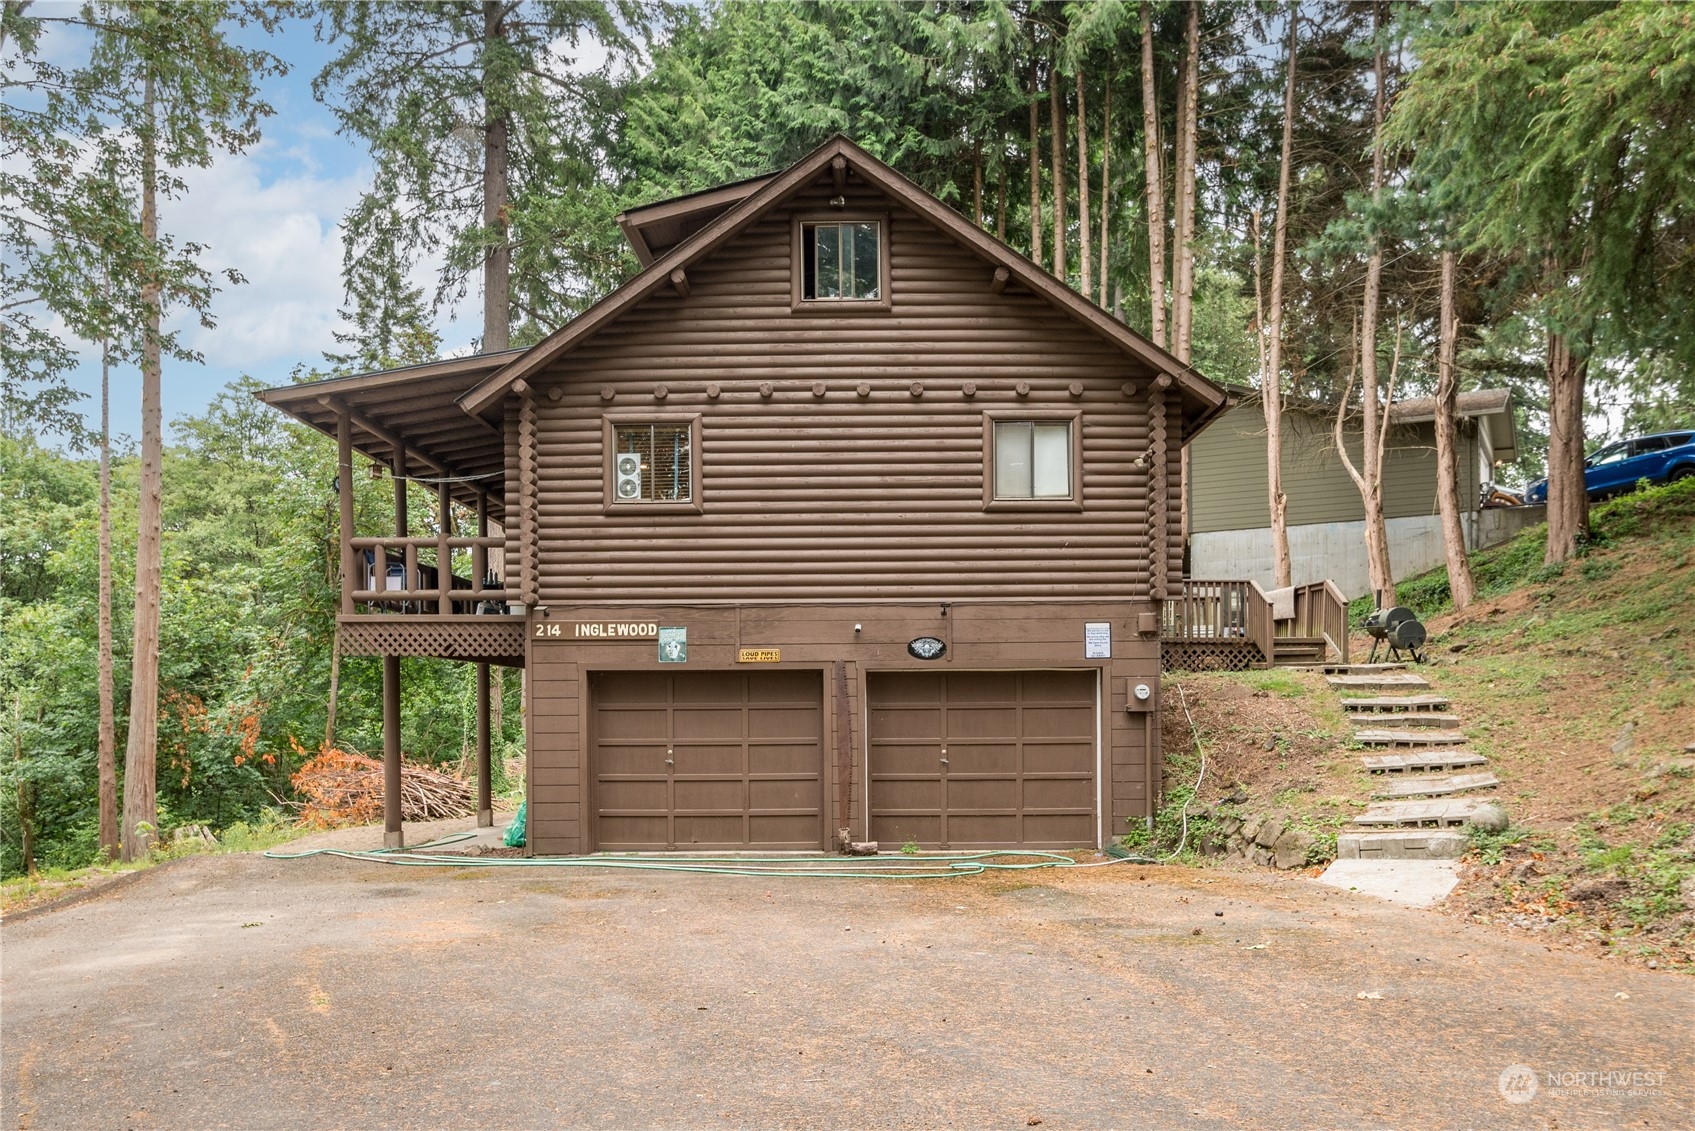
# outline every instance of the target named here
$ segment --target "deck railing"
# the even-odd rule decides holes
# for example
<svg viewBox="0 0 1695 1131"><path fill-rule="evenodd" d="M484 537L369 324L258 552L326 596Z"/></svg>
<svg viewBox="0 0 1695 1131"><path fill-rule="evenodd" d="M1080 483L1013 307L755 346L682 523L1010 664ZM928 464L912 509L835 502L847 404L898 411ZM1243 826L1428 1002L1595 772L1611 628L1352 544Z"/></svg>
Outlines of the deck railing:
<svg viewBox="0 0 1695 1131"><path fill-rule="evenodd" d="M1347 663L1349 658L1347 612L1347 600L1330 580L1294 587L1294 617L1290 620L1275 622L1276 636L1284 637L1322 638L1339 653L1340 662Z"/></svg>
<svg viewBox="0 0 1695 1131"><path fill-rule="evenodd" d="M1178 594L1167 597L1162 606L1161 639L1168 642L1188 643L1239 644L1244 650L1250 645L1258 648L1265 663L1273 658L1274 632L1271 608L1262 590L1251 580L1189 580L1184 581Z"/></svg>
<svg viewBox="0 0 1695 1131"><path fill-rule="evenodd" d="M490 551L504 548L504 536L449 536L444 533L433 536L354 537L348 540L352 569L343 569L343 610L350 612L358 605L375 605L402 612L449 613L506 612L505 603L517 595L503 587L490 568ZM468 576L455 572L455 556L468 568Z"/></svg>

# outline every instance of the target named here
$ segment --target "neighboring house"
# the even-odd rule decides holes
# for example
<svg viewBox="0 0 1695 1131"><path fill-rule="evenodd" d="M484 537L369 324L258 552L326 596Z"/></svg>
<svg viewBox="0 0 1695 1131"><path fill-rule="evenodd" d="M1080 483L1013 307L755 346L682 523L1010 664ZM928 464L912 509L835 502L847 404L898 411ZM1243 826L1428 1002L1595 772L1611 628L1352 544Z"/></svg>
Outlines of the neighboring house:
<svg viewBox="0 0 1695 1131"><path fill-rule="evenodd" d="M1198 578L1248 578L1269 589L1273 580L1265 423L1258 394L1248 393L1191 445L1189 575ZM1285 403L1283 417L1282 472L1294 585L1330 579L1350 600L1371 593L1364 539L1364 513L1359 492L1335 450L1333 409ZM1384 467L1383 496L1392 567L1397 581L1445 563L1437 502L1433 398L1396 402L1391 408ZM1494 545L1543 517L1542 507L1483 507L1496 467L1517 459L1510 392L1498 388L1459 395L1459 492L1467 543L1472 548ZM1357 417L1344 429L1352 460L1360 466L1360 426Z"/></svg>
<svg viewBox="0 0 1695 1131"><path fill-rule="evenodd" d="M399 656L433 656L525 667L529 848L537 853L672 849L826 849L847 838L950 848L1100 845L1151 814L1159 781L1160 598L1180 585L1180 447L1226 405L1222 391L851 143L837 138L780 174L635 210L620 219L645 266L633 279L532 349L266 391L261 398L340 440L344 592L339 631L344 653L385 656L386 762L399 765ZM353 530L353 452L425 482L480 517L479 536L407 538Z"/></svg>

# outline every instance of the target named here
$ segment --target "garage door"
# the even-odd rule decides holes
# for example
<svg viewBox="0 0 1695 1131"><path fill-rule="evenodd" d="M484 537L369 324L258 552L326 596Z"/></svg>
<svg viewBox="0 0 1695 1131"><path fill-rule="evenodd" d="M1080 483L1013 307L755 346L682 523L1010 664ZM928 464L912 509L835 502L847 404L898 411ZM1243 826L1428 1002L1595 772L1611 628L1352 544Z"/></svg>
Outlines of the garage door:
<svg viewBox="0 0 1695 1131"><path fill-rule="evenodd" d="M818 849L822 847L822 682L818 672L768 672L600 673L591 677L591 799L594 818L594 847L603 850L724 849Z"/></svg>
<svg viewBox="0 0 1695 1131"><path fill-rule="evenodd" d="M1095 844L1096 693L1094 672L1031 672L873 673L868 676L870 836L881 843L957 849L992 847L1073 847Z"/></svg>

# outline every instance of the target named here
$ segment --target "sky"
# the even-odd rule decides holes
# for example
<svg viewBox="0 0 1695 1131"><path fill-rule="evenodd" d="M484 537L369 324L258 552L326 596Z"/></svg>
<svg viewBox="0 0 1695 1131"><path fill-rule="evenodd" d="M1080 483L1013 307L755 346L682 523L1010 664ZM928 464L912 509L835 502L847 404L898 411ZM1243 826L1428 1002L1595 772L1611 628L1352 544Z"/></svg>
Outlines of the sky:
<svg viewBox="0 0 1695 1131"><path fill-rule="evenodd" d="M263 97L277 112L262 123L263 139L242 155L221 154L209 168L187 170L187 193L161 203L161 227L179 240L205 244L202 262L215 273L228 266L240 271L247 283L224 286L211 305L217 328L206 330L182 313L170 323L182 331L184 344L204 356L202 365L166 360L161 381L165 424L180 416L200 414L228 383L247 374L269 385L287 384L296 366L322 366L324 351L339 349L332 334L343 325L336 312L343 305L341 220L370 182L373 167L361 141L338 136L334 116L311 96L311 79L330 57L329 47L316 41L310 21L290 20L273 37L251 32L238 38L265 45L290 65L289 74L264 80ZM113 370L111 395L113 435L139 435L140 375L134 367ZM445 351L465 351L475 337L481 297L473 287L457 310L444 311L438 325ZM91 423L98 423L100 371L98 349L88 344L69 384L88 395L81 407ZM47 49L72 61L87 46L62 33ZM420 267L415 278L433 294L429 265ZM470 321L452 317L461 310L474 315Z"/></svg>

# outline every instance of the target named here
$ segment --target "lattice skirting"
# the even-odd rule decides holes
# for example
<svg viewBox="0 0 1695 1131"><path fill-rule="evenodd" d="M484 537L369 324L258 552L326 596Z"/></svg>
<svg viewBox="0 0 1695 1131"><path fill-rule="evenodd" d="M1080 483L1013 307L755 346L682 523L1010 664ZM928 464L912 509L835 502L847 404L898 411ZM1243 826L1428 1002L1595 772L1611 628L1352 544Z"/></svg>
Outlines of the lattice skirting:
<svg viewBox="0 0 1695 1131"><path fill-rule="evenodd" d="M358 616L340 619L338 626L343 651L350 655L420 657L494 663L510 666L523 666L525 622L524 618L376 616Z"/></svg>
<svg viewBox="0 0 1695 1131"><path fill-rule="evenodd" d="M1162 641L1161 656L1161 669L1166 672L1246 671L1265 662L1265 657L1258 646L1247 642L1199 641Z"/></svg>

